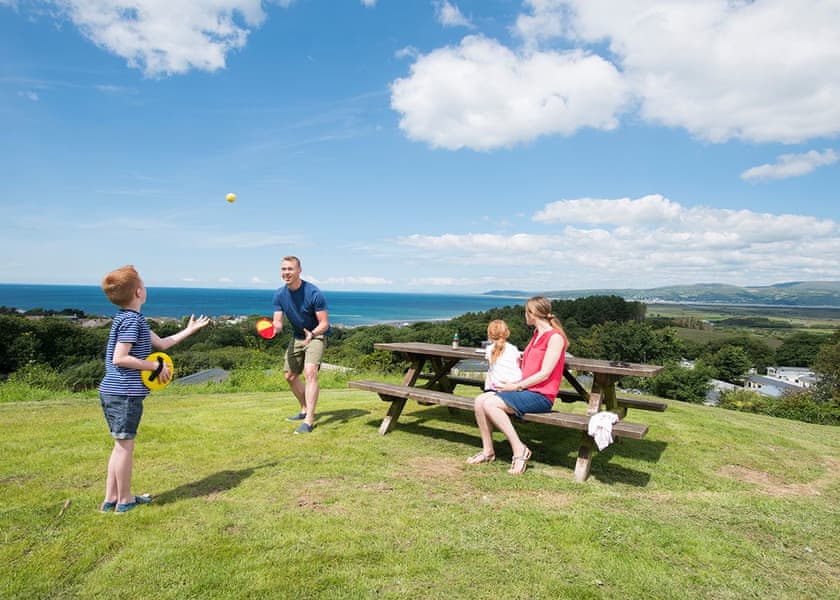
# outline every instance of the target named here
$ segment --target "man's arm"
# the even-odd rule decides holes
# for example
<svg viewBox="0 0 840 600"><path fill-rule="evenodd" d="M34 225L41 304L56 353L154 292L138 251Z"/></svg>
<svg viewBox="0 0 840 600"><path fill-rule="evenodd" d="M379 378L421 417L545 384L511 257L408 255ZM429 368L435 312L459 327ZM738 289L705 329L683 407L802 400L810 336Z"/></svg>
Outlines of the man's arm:
<svg viewBox="0 0 840 600"><path fill-rule="evenodd" d="M273 314L273 323L274 329L276 334L281 332L283 327L283 311L275 311Z"/></svg>
<svg viewBox="0 0 840 600"><path fill-rule="evenodd" d="M306 342L319 335L323 335L329 328L328 310L324 310L322 311L316 311L315 315L318 321L318 325L311 331L305 330L307 334Z"/></svg>

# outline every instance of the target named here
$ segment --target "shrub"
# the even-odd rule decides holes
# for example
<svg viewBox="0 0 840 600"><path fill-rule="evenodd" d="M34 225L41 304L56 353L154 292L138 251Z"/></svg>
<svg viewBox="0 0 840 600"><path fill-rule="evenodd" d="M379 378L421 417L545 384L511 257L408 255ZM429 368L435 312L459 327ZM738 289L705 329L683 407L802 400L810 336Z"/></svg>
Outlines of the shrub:
<svg viewBox="0 0 840 600"><path fill-rule="evenodd" d="M60 373L48 365L40 363L30 363L9 376L8 383L13 384L22 384L34 388L53 391L65 390L65 383Z"/></svg>
<svg viewBox="0 0 840 600"><path fill-rule="evenodd" d="M816 403L810 391L805 390L786 394L779 398L764 396L757 393L745 390L735 390L721 394L719 406L723 408L801 421L809 423L829 425L840 425L840 407L835 403Z"/></svg>
<svg viewBox="0 0 840 600"><path fill-rule="evenodd" d="M74 392L97 388L105 373L105 367L102 359L94 359L69 367L62 372L62 378L68 388Z"/></svg>
<svg viewBox="0 0 840 600"><path fill-rule="evenodd" d="M769 398L753 391L739 389L735 390L722 392L719 399L719 407L739 411L764 414L767 409L767 401Z"/></svg>
<svg viewBox="0 0 840 600"><path fill-rule="evenodd" d="M693 403L703 403L711 388L710 377L710 370L706 367L698 366L693 369L684 368L674 362L666 364L661 373L649 379L638 380L635 386L657 396ZM629 385L623 382L623 386Z"/></svg>

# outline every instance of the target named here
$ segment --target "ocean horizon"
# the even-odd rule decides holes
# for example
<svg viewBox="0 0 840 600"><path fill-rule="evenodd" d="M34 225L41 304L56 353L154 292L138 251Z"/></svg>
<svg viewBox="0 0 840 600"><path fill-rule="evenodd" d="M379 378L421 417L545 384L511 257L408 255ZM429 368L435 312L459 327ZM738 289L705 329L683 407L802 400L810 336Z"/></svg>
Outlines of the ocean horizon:
<svg viewBox="0 0 840 600"><path fill-rule="evenodd" d="M330 320L333 325L349 327L374 324L448 320L469 312L480 312L495 308L520 304L525 301L521 297L481 294L452 294L333 291L322 289L327 301ZM276 289L233 289L148 287L148 300L141 310L148 317L180 318L192 314L203 314L214 318L258 315L271 316L273 295ZM117 310L107 299L99 286L35 284L0 284L0 306L26 311L36 309L54 310L77 309L90 315L110 317Z"/></svg>

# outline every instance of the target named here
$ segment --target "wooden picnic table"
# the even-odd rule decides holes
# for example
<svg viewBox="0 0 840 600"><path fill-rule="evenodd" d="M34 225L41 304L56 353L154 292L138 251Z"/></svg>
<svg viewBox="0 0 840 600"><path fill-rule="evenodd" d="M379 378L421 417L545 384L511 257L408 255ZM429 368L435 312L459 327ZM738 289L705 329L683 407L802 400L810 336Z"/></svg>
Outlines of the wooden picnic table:
<svg viewBox="0 0 840 600"><path fill-rule="evenodd" d="M375 343L374 348L395 352L405 357L409 364L400 386L372 381L356 381L348 383L352 387L377 392L383 400L389 401L391 405L379 428L379 433L384 435L392 429L399 417L407 400L414 399L423 404L437 404L473 411L472 399L454 394L455 385L483 386L483 379L464 377L452 372L457 364L465 360L485 360L484 350L479 348L461 347L420 342ZM614 412L622 419L630 407L646 410L665 411L666 404L633 398L617 398L616 393L616 382L625 376L650 377L660 372L662 366L581 358L566 354L563 376L575 391L561 390L558 399L564 402L582 401L587 404L587 416L554 410L550 413L527 413L522 419L583 430L583 438L579 451L575 471L575 481L583 481L588 478L595 441L588 435L587 426L589 418L600 411L607 410ZM622 421L613 426L613 435L640 439L646 435L647 426ZM573 371L592 373L592 383L589 390L578 380Z"/></svg>

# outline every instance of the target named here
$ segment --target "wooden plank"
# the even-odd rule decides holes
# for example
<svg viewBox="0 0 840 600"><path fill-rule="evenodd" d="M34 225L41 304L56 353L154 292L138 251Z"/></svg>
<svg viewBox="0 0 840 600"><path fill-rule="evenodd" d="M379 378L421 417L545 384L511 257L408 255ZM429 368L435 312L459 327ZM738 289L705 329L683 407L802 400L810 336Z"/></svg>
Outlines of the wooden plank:
<svg viewBox="0 0 840 600"><path fill-rule="evenodd" d="M436 356L459 360L483 360L483 350L476 348L465 347L453 348L447 345L421 342L393 342L391 343L375 343L373 348L398 352L411 357L420 356ZM631 376L644 377L650 377L662 371L662 366L647 364L622 362L583 358L567 355L565 359L565 365L570 369L589 372L610 374L619 377Z"/></svg>
<svg viewBox="0 0 840 600"><path fill-rule="evenodd" d="M414 389L414 387L397 384L390 384L385 382L366 380L356 380L348 382L348 386L354 388L377 393L383 393L390 396L407 398L410 391Z"/></svg>
<svg viewBox="0 0 840 600"><path fill-rule="evenodd" d="M359 380L348 382L349 387L377 393L382 399L387 401L398 400L403 401L407 399L470 411L474 411L474 398L428 389L374 381ZM586 432L588 428L589 416L582 414L554 410L546 413L526 413L523 417L524 421L533 422L578 430ZM613 425L612 429L614 437L625 437L635 439L642 439L646 436L648 429L647 425L620 420ZM393 427L394 417L389 413L389 423L388 430Z"/></svg>
<svg viewBox="0 0 840 600"><path fill-rule="evenodd" d="M618 406L651 411L664 412L667 408L667 404L660 402L642 399L619 397L618 396L617 401Z"/></svg>
<svg viewBox="0 0 840 600"><path fill-rule="evenodd" d="M446 378L452 383L458 385L466 385L481 388L483 388L484 380L470 377L457 376L449 374ZM423 373L418 376L418 379L431 380L434 376L431 374L427 373Z"/></svg>

